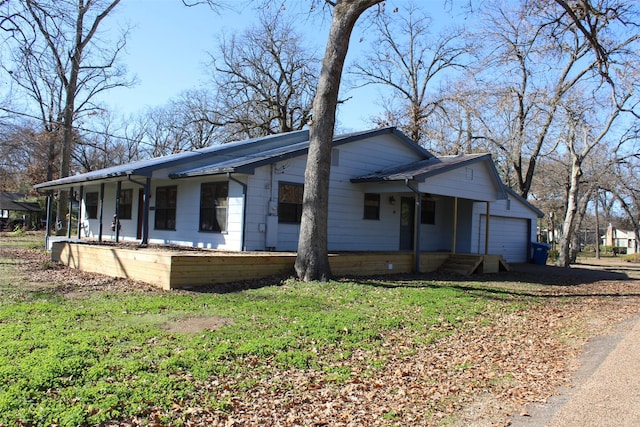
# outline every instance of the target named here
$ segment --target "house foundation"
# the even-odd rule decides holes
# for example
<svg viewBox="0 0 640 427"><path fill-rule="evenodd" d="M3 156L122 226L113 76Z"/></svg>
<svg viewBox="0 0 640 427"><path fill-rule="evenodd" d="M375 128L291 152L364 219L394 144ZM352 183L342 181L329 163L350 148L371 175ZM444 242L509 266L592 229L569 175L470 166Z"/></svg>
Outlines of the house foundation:
<svg viewBox="0 0 640 427"><path fill-rule="evenodd" d="M166 290L207 286L275 276L293 275L296 254L289 252L228 252L209 250L187 250L160 248L130 248L111 245L98 245L65 241L55 241L52 245L52 260L79 270L142 281ZM337 277L413 273L415 266L414 254L410 252L347 252L330 254L329 259L333 275ZM438 270L452 254L446 252L424 252L420 258L420 272L432 272ZM477 255L483 259L478 271L486 273L499 271L502 257L498 255Z"/></svg>

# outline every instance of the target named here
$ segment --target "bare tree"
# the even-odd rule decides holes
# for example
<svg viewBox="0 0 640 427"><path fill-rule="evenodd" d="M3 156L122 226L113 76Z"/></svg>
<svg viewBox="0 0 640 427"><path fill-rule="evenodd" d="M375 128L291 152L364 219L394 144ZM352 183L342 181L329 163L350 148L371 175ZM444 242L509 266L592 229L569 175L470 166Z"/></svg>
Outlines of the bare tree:
<svg viewBox="0 0 640 427"><path fill-rule="evenodd" d="M492 143L499 156L503 157L511 170L514 183L521 195L527 198L534 179L537 163L545 156L553 151L563 126L558 111L574 90L582 90L585 84L596 90L604 83L598 74L601 69L600 58L594 54L591 43L567 16L563 9L546 2L530 1L519 10L507 10L490 3L486 9L487 17L483 22L482 34L487 53L484 65L485 73L478 72L478 83L485 88L484 103L477 107L478 114L475 123L476 138L483 138ZM632 50L638 39L637 27L624 28L621 20L610 19L597 21L601 48L607 51L607 60L616 71L605 82L623 92L628 80L628 69L634 60ZM625 13L629 20L635 16L633 10L619 6L618 13ZM594 7L604 10L613 3L602 0Z"/></svg>
<svg viewBox="0 0 640 427"><path fill-rule="evenodd" d="M48 141L52 135L46 132L42 132L33 126L33 122L23 120L19 123L0 125L0 188L4 191L24 192L28 193L32 191L32 183L44 181L47 175L49 162L48 153ZM54 157L59 153L54 153Z"/></svg>
<svg viewBox="0 0 640 427"><path fill-rule="evenodd" d="M565 215L559 248L558 266L569 267L572 258L570 252L571 241L575 228L575 217L578 211L578 204L580 193L581 178L583 174L583 166L586 160L605 140L614 124L619 117L632 94L628 93L623 97L617 100L615 95L606 98L600 102L586 102L573 96L564 107L567 126L566 134L562 139L567 151L571 165ZM607 117L601 117L600 111L610 111ZM594 190L595 186L591 186L590 192Z"/></svg>
<svg viewBox="0 0 640 427"><path fill-rule="evenodd" d="M192 89L181 93L177 100L171 102L169 107L178 118L178 120L186 135L188 145L187 150L193 150L210 146L216 144L231 141L233 137L231 132L223 126L216 124L220 119L216 112L212 110L211 106L215 104L214 96L207 89Z"/></svg>
<svg viewBox="0 0 640 427"><path fill-rule="evenodd" d="M4 67L12 78L35 102L45 128L60 129L62 136L59 176L64 178L70 174L73 148L78 135L73 123L81 116L93 112L98 108L94 101L97 95L112 88L131 84L125 78L125 69L118 65L117 58L125 46L126 30L116 42L101 40L98 31L103 21L116 7L121 0L27 0L20 2L8 2L8 6L20 31L8 32L13 48L13 59L10 70L6 62ZM58 218L63 217L64 199L58 206Z"/></svg>
<svg viewBox="0 0 640 427"><path fill-rule="evenodd" d="M640 130L636 121L626 132L622 134L616 147L610 150L613 158L610 162L612 167L603 170L610 178L606 181L601 183L602 194L610 197L601 202L605 207L608 222L612 222L614 204L618 204L626 215L625 222L634 232L636 238L636 242L640 242L640 189L637 185L640 174L640 147L638 147ZM640 249L637 245L636 252Z"/></svg>
<svg viewBox="0 0 640 427"><path fill-rule="evenodd" d="M104 110L101 114L92 117L92 129L83 131L82 143L75 145L72 156L73 162L81 173L127 163L137 159L137 157L132 149L133 142L122 136L123 132L123 125L115 118L113 114Z"/></svg>
<svg viewBox="0 0 640 427"><path fill-rule="evenodd" d="M212 55L212 64L216 103L212 105L213 111L212 123L226 128L229 135L235 139L260 136L303 129L311 118L311 108L318 71L318 59L305 48L302 38L295 32L291 24L284 21L280 13L269 15L261 15L259 25L246 31L239 36L234 35L221 41L217 54Z"/></svg>
<svg viewBox="0 0 640 427"><path fill-rule="evenodd" d="M394 11L392 16L382 12L376 19L376 25L379 35L372 43L372 52L366 56L365 60L352 65L352 73L362 86L376 84L393 89L391 95L385 98L383 104L384 114L383 118L376 120L381 124L397 126L416 142L425 145L424 137L429 133L428 119L435 111L442 108L440 96L442 90L438 91L433 87L446 72L449 79L453 70L465 67L468 61L469 46L465 43L462 28L444 28L436 38L430 32L432 21L428 15L423 14L416 4L410 3L406 11Z"/></svg>

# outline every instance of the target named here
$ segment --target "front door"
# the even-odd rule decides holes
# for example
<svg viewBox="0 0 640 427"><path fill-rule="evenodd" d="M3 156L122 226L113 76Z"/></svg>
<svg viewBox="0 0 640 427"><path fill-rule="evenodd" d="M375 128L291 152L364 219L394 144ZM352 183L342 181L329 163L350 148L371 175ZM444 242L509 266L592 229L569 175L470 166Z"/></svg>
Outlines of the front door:
<svg viewBox="0 0 640 427"><path fill-rule="evenodd" d="M413 250L414 242L414 231L415 209L415 199L412 197L401 197L400 210L400 241L399 250Z"/></svg>

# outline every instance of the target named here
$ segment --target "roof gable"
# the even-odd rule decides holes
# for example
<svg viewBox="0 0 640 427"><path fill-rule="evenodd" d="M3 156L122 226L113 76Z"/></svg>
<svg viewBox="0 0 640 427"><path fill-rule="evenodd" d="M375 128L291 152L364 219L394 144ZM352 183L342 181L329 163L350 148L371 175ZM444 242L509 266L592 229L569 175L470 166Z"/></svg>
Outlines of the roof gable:
<svg viewBox="0 0 640 427"><path fill-rule="evenodd" d="M360 182L403 181L407 179L417 181L423 181L428 177L440 174L476 162L489 160L493 164L490 154L472 154L468 155L433 157L412 163L377 171L351 180L353 183Z"/></svg>
<svg viewBox="0 0 640 427"><path fill-rule="evenodd" d="M459 175L461 170L467 169L474 165L480 164L484 165L484 182L492 185L492 191L484 185L479 186L483 191L484 195L476 192L475 196L480 200L505 199L504 187L493 162L490 154L471 154L465 155L435 157L379 171L352 179L353 183L403 181L410 181L418 184L421 192L438 194L436 190L429 187L435 183L441 190L443 195L457 196L469 198L474 191L471 186L459 184L463 181L454 175ZM450 183L443 183L449 179Z"/></svg>
<svg viewBox="0 0 640 427"><path fill-rule="evenodd" d="M530 210L535 213L538 218L542 218L546 215L539 209L527 200L521 196L512 189L506 186L505 187L505 191L512 197L517 200L524 206Z"/></svg>

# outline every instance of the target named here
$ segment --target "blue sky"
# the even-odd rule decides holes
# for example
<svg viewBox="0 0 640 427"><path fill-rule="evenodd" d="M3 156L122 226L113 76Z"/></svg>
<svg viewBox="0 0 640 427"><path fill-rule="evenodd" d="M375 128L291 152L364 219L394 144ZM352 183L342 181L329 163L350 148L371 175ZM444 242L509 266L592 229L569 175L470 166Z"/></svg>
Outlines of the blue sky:
<svg viewBox="0 0 640 427"><path fill-rule="evenodd" d="M183 91L206 84L207 78L205 67L209 57L208 52L214 52L220 35L224 33L240 32L250 27L255 20L256 11L251 6L259 3L240 0L225 0L230 7L222 10L217 13L205 6L185 7L180 0L130 0L120 3L115 15L109 18L111 25L121 25L127 23L133 27L128 39L127 50L122 59L131 75L137 77L138 82L133 88L120 88L110 91L103 100L117 115L122 114L126 116L140 111L147 107L164 105ZM351 98L338 114L340 127L347 130L360 130L368 127L367 119L379 110L376 101L378 90L367 88L348 93ZM317 14L310 18L304 9L310 4L310 0L287 0L288 13L296 14L310 39L310 44L318 49L318 57L322 56L328 31L330 17L323 18ZM352 61L358 54L359 49L368 45L368 41L360 42L362 25L356 27L347 61ZM442 17L445 0L415 0L432 14ZM388 7L407 2L403 0L388 0Z"/></svg>

